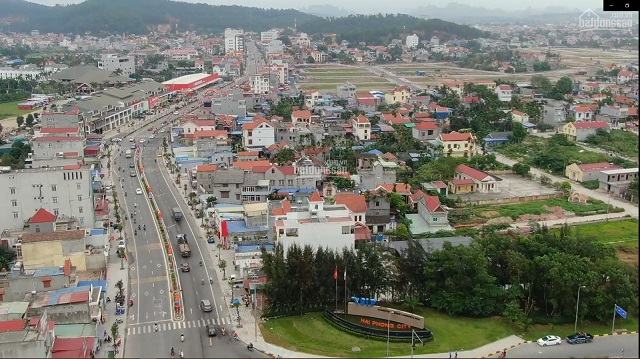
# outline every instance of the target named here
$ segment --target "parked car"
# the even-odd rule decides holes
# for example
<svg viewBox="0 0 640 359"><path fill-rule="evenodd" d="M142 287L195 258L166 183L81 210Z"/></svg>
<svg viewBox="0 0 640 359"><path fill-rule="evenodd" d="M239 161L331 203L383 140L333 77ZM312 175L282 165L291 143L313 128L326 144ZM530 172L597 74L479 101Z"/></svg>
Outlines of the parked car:
<svg viewBox="0 0 640 359"><path fill-rule="evenodd" d="M575 333L570 335L566 337L566 341L570 344L576 344L589 343L593 341L594 336L591 334L586 333L582 332L578 332L580 333Z"/></svg>
<svg viewBox="0 0 640 359"><path fill-rule="evenodd" d="M134 163L130 163L129 166L129 168L134 168L135 166L135 164Z"/></svg>
<svg viewBox="0 0 640 359"><path fill-rule="evenodd" d="M559 337L554 335L547 335L537 340L538 345L543 346L560 345L562 341L563 340Z"/></svg>
<svg viewBox="0 0 640 359"><path fill-rule="evenodd" d="M130 177L136 177L136 172L135 171L131 171L130 173Z"/></svg>
<svg viewBox="0 0 640 359"><path fill-rule="evenodd" d="M215 238L213 237L208 237L207 240L207 242L212 244L215 243Z"/></svg>

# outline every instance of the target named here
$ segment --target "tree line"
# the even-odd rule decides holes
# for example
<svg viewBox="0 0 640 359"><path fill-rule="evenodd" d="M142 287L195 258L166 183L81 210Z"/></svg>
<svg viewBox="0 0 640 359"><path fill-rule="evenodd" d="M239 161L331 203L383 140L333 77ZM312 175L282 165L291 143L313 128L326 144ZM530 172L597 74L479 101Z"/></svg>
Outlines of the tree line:
<svg viewBox="0 0 640 359"><path fill-rule="evenodd" d="M292 246L286 251L278 244L273 252L262 251L263 267L268 279L263 289L267 297L264 316L287 315L334 308L336 299L336 282L334 275L337 267L337 302L341 308L345 300L345 284L347 301L351 296L374 298L387 302L402 303L410 307L421 305L455 315L478 317L503 315L515 324L526 328L536 322L555 322L572 321L575 314L578 287L582 286L579 315L582 320L606 321L611 318L614 303L633 313L638 313L638 269L618 259L613 248L581 235L578 230L567 226L553 231L543 226L534 225L534 233L525 236L493 231L481 234L468 245L454 245L446 241L441 249L426 251L418 241L409 240L407 249L399 254L389 251L384 243L362 243L357 250L347 249L336 251L320 248L314 251L310 246Z"/></svg>

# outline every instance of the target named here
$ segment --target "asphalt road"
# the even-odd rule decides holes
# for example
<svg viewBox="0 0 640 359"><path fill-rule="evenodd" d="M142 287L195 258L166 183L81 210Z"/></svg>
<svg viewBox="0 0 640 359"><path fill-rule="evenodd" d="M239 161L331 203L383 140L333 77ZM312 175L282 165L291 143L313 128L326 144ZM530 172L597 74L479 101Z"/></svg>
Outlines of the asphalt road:
<svg viewBox="0 0 640 359"><path fill-rule="evenodd" d="M124 212L129 218L125 223L127 242L128 263L130 274L129 290L128 297L134 301L134 306L128 309L128 324L140 324L171 320L171 307L169 302L167 272L158 230L154 223L151 209L143 194L138 196L135 189L142 188L138 175L131 177L130 173L136 173L136 169L129 166L134 163L134 158L126 159L124 153L132 143L127 140L119 143L122 147L120 153L117 157L117 167L122 167L119 173L121 182L120 186L126 195L123 205ZM139 225L142 230L137 230Z"/></svg>
<svg viewBox="0 0 640 359"><path fill-rule="evenodd" d="M158 132L156 139L148 139L151 133L147 128L158 124L150 124L136 133L135 138L146 138L141 148L141 159L145 174L163 216L174 251L177 264L188 262L191 268L190 272L179 274L183 295L183 310L185 318L179 322L171 320L171 306L169 294L163 296L163 308L167 308L168 316L163 317L155 316L153 320L139 320L126 327L127 338L125 352L127 357L168 357L171 346L176 350L176 357L181 350L186 357L266 357L258 351L248 352L243 343L233 340L230 334L233 330L233 326L220 285L214 272L213 252L216 244L207 244L205 239L199 235L198 223L189 213L184 202L174 185L170 183L171 179L164 177L156 160L162 145L162 134ZM139 232L135 242L138 266L151 260L162 258L162 265L164 270L163 250L157 233L144 235ZM185 233L191 248L192 257L182 259L175 238L178 233ZM222 336L219 328L217 337L208 337L205 328L206 324L214 324L227 329L227 336ZM145 202L146 212L137 211L138 224L142 216L146 218L145 223L149 232L152 218L149 205ZM148 300L139 303L142 316L155 311L156 304ZM181 206L186 218L177 224L171 216L171 208ZM202 299L209 299L213 306L213 311L209 313L202 312L199 304ZM127 177L124 182L128 192L134 192L136 188L143 188L140 184L133 185L132 178ZM131 269L132 291L136 291L136 286L144 281L135 279L140 271ZM142 196L137 195L138 205L137 210L142 208ZM147 242L154 243L158 250L150 250ZM168 286L166 270L162 279L165 286ZM129 194L127 205L133 208L134 205ZM154 322L158 322L159 328L157 334L153 327ZM185 343L180 342L180 334L185 334ZM166 119L170 122L176 117L171 115ZM127 146L131 143L122 141L123 146ZM203 259L204 267L197 264ZM213 279L213 285L209 283L208 277ZM201 279L205 279L205 285L201 284ZM222 288L229 288L224 282ZM154 271L154 278L159 273ZM142 291L148 291L145 286Z"/></svg>
<svg viewBox="0 0 640 359"><path fill-rule="evenodd" d="M632 334L628 335L621 335L601 337L596 337L592 343L571 345L564 341L560 346L542 347L535 343L524 344L515 348L508 350L507 354L507 358L619 358L623 357L628 358L638 358L639 353L638 346L638 334ZM497 358L498 354L492 357ZM624 356L622 351L624 348Z"/></svg>
<svg viewBox="0 0 640 359"><path fill-rule="evenodd" d="M378 66L366 66L362 67L377 75L383 75L390 82L395 84L408 86L412 90L421 90L424 88L404 78L396 75L396 74Z"/></svg>

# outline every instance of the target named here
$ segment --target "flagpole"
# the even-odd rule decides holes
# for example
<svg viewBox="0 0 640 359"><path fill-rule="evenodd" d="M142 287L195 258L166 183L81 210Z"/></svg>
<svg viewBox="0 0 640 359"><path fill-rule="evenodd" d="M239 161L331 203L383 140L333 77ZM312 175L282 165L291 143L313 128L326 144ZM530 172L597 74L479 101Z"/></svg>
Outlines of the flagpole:
<svg viewBox="0 0 640 359"><path fill-rule="evenodd" d="M335 282L335 310L337 313L338 307L338 289L337 272L337 268L334 276Z"/></svg>
<svg viewBox="0 0 640 359"><path fill-rule="evenodd" d="M613 315L612 328L611 332L613 335L615 326L616 312L617 304L614 304L614 311Z"/></svg>

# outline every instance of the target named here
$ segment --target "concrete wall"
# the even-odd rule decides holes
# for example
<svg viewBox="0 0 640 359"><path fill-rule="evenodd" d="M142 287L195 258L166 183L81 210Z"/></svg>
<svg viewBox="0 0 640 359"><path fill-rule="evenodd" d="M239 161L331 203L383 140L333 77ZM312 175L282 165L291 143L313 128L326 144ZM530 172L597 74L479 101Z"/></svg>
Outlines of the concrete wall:
<svg viewBox="0 0 640 359"><path fill-rule="evenodd" d="M76 266L77 270L81 272L86 270L86 266L84 250L84 239L78 240L52 241L41 242L22 243L23 262L25 269L33 269L50 266L64 266L64 262L66 258L70 258L72 263Z"/></svg>
<svg viewBox="0 0 640 359"><path fill-rule="evenodd" d="M5 287L5 293L3 297L5 302L16 301L21 301L25 299L25 296L33 291L41 292L60 289L64 287L65 284L69 285L70 281L69 277L62 275L48 276L51 278L50 287L45 288L42 280L40 277L22 276L14 277L8 281L8 287Z"/></svg>
<svg viewBox="0 0 640 359"><path fill-rule="evenodd" d="M101 253L95 253L97 254L92 254L85 257L86 263L86 269L87 271L96 270L102 270L106 268L106 257Z"/></svg>
<svg viewBox="0 0 640 359"><path fill-rule="evenodd" d="M48 320L61 324L78 324L91 323L90 311L88 302L82 303L66 304L62 305L48 306L37 308L31 308L29 312L29 316L41 316L46 308L48 315Z"/></svg>

